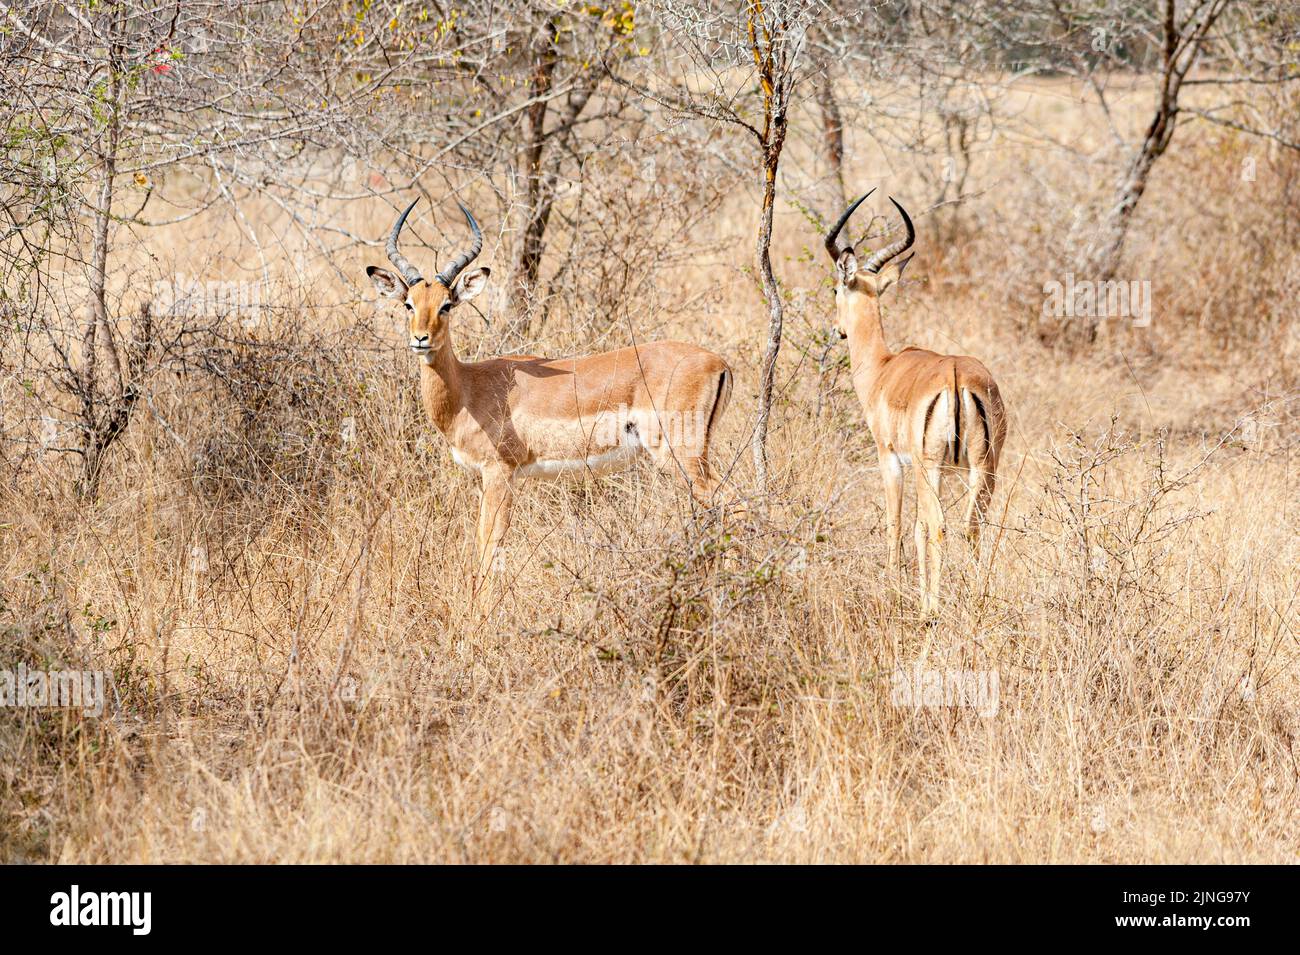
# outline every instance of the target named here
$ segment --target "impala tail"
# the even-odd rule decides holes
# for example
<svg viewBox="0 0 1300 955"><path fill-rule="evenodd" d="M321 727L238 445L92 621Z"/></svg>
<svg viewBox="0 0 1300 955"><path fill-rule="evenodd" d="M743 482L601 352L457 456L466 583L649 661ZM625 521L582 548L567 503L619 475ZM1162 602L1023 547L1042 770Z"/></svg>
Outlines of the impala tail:
<svg viewBox="0 0 1300 955"><path fill-rule="evenodd" d="M1001 399L996 384L988 380L977 382L963 382L959 391L960 434L958 442L958 459L954 461L957 466L990 473L996 472L1000 449L1005 439L1006 426Z"/></svg>
<svg viewBox="0 0 1300 955"><path fill-rule="evenodd" d="M924 406L925 410L921 434L922 438L921 445L928 459L944 466L958 467L966 456L963 441L962 417L963 393L953 373L944 387L936 391Z"/></svg>
<svg viewBox="0 0 1300 955"><path fill-rule="evenodd" d="M963 449L967 466L990 470L996 467L995 427L990 417L988 394L968 388L963 388L961 393L962 405L967 425L963 437Z"/></svg>
<svg viewBox="0 0 1300 955"><path fill-rule="evenodd" d="M935 392L926 405L923 427L924 445L945 468L988 470L996 466L996 450L1000 444L999 429L1000 400L996 394L996 388L989 383L964 380L955 366L945 387Z"/></svg>
<svg viewBox="0 0 1300 955"><path fill-rule="evenodd" d="M952 373L952 386L949 402L952 412L952 434L948 449L947 456L953 465L960 466L960 459L964 456L965 448L962 438L962 407L964 400L964 395L958 381L955 364Z"/></svg>

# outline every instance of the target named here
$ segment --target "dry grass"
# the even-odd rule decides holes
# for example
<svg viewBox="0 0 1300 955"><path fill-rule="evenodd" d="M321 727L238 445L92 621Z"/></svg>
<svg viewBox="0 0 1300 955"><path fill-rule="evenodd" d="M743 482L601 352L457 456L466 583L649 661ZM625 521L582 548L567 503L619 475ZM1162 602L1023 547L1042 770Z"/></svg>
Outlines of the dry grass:
<svg viewBox="0 0 1300 955"><path fill-rule="evenodd" d="M100 502L78 506L57 455L1 489L0 596L8 649L30 664L112 666L120 699L107 719L32 710L0 713L0 855L40 861L641 862L1287 862L1296 860L1300 537L1295 452L1295 300L1269 300L1230 348L1209 322L1240 328L1187 290L1206 280L1198 248L1178 243L1223 221L1180 195L1185 176L1226 177L1236 159L1224 145L1172 156L1133 243L1134 277L1152 277L1161 308L1151 329L1124 330L1090 357L1044 349L1030 329L1042 286L1004 236L1025 233L1025 220L979 219L966 248L933 258L888 310L890 340L977 353L996 373L1014 419L983 561L975 562L950 543L947 606L935 627L917 621L912 582L886 579L875 459L842 368L816 369L829 304L820 264L801 255L817 238L796 213L783 214L777 268L808 296L795 296L772 443L774 503L767 517L725 524L692 516L686 496L650 470L572 484L529 486L510 534L501 604L474 608L466 582L476 491L420 417L410 364L388 322L362 307L274 315L259 334L303 341L302 377L269 394L261 422L239 422L219 392L176 382L157 409L174 434L143 415L116 453ZM752 491L744 445L757 377L759 306L743 272L716 266L685 277L711 308L628 316L640 333L661 329L712 346L733 360L740 377L722 439L734 490ZM998 711L895 706L891 676L912 667L997 673ZM1013 143L980 158L990 196L1015 208ZM720 210L715 236L743 234L754 212L742 196ZM1237 296L1253 263L1240 254L1215 266ZM558 321L542 347L562 353L583 337ZM473 317L461 320L463 351L488 347ZM319 302L349 294L312 275ZM32 412L8 382L5 414ZM1045 218L1035 227L1056 237L1069 223ZM382 209L353 224L377 233Z"/></svg>

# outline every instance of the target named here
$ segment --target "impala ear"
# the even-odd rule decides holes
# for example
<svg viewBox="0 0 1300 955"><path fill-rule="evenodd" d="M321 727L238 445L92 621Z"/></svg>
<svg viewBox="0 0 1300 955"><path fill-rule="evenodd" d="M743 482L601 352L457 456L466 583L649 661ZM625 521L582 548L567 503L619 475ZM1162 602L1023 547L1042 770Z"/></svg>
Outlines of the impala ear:
<svg viewBox="0 0 1300 955"><path fill-rule="evenodd" d="M459 304L475 297L485 288L490 274L490 268L483 267L461 275L452 286L451 297L453 304Z"/></svg>
<svg viewBox="0 0 1300 955"><path fill-rule="evenodd" d="M911 255L901 261L885 266L876 277L875 286L876 284L877 295L883 294L886 290L900 278L905 268L915 255Z"/></svg>
<svg viewBox="0 0 1300 955"><path fill-rule="evenodd" d="M386 298L404 300L408 292L408 285L395 273L379 267L369 266L365 271L382 296Z"/></svg>
<svg viewBox="0 0 1300 955"><path fill-rule="evenodd" d="M858 266L856 254L851 248L845 248L840 254L836 263L837 280L841 285L849 286L857 272Z"/></svg>

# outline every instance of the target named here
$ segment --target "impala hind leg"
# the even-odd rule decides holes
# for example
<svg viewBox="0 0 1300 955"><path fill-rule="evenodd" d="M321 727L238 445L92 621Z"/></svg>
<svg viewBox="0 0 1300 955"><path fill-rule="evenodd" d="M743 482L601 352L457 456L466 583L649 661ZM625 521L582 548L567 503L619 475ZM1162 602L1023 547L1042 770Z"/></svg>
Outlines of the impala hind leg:
<svg viewBox="0 0 1300 955"><path fill-rule="evenodd" d="M996 472L974 465L970 470L968 476L969 487L965 517L965 526L967 541L978 557L982 526L989 502L993 493L996 481Z"/></svg>
<svg viewBox="0 0 1300 955"><path fill-rule="evenodd" d="M696 501L704 507L713 506L720 481L711 465L710 456L717 425L728 407L734 383L732 371L724 366L717 373L706 403L702 402L691 412L685 413L672 435L684 476Z"/></svg>
<svg viewBox="0 0 1300 955"><path fill-rule="evenodd" d="M712 506L719 481L710 463L710 452L715 426L726 408L732 388L731 372L724 370L717 377L716 389L709 395L709 402L690 410L660 412L645 422L642 440L657 468L666 473L672 474L685 483L697 503L704 507Z"/></svg>
<svg viewBox="0 0 1300 955"><path fill-rule="evenodd" d="M699 504L706 507L712 505L718 482L705 454L685 460L684 465L691 494Z"/></svg>
<svg viewBox="0 0 1300 955"><path fill-rule="evenodd" d="M943 510L939 494L942 476L941 466L937 464L921 464L916 465L917 501L917 518L915 535L917 545L922 614L928 616L938 611L938 595L943 556L942 550L945 535Z"/></svg>
<svg viewBox="0 0 1300 955"><path fill-rule="evenodd" d="M688 464L685 470L688 476L692 493L697 501L704 506L712 506L719 483L717 476L710 463L710 456L717 425L728 407L734 383L733 373L725 367L717 374L717 383L710 402L707 406L700 406L681 429L682 444L687 453Z"/></svg>
<svg viewBox="0 0 1300 955"><path fill-rule="evenodd" d="M987 395L983 401L967 388L963 388L961 394L962 417L968 423L963 435L964 453L958 463L965 463L967 467L964 476L967 486L967 498L964 523L967 541L978 558L982 522L995 485L997 464L997 446L993 443L999 432L990 427L986 407Z"/></svg>
<svg viewBox="0 0 1300 955"><path fill-rule="evenodd" d="M657 469L683 483L697 502L706 507L711 505L718 482L711 468L706 454L690 452L683 448L673 448L665 442L649 449L651 458Z"/></svg>
<svg viewBox="0 0 1300 955"><path fill-rule="evenodd" d="M497 553L510 525L513 496L511 476L507 472L484 473L481 495L477 533L477 562L475 578L475 592L491 593Z"/></svg>

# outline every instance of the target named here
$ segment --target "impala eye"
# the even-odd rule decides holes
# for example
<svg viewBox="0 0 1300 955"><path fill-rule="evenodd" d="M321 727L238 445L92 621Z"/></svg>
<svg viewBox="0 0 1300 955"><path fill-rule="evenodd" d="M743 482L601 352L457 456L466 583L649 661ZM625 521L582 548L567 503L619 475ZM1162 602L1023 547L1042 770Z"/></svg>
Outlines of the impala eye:
<svg viewBox="0 0 1300 955"><path fill-rule="evenodd" d="M414 311L413 306L411 302L408 301L404 303L405 307L408 311Z"/></svg>
<svg viewBox="0 0 1300 955"><path fill-rule="evenodd" d="M451 310L452 304L450 301L446 301L440 306L439 310L439 314L446 314Z"/></svg>

